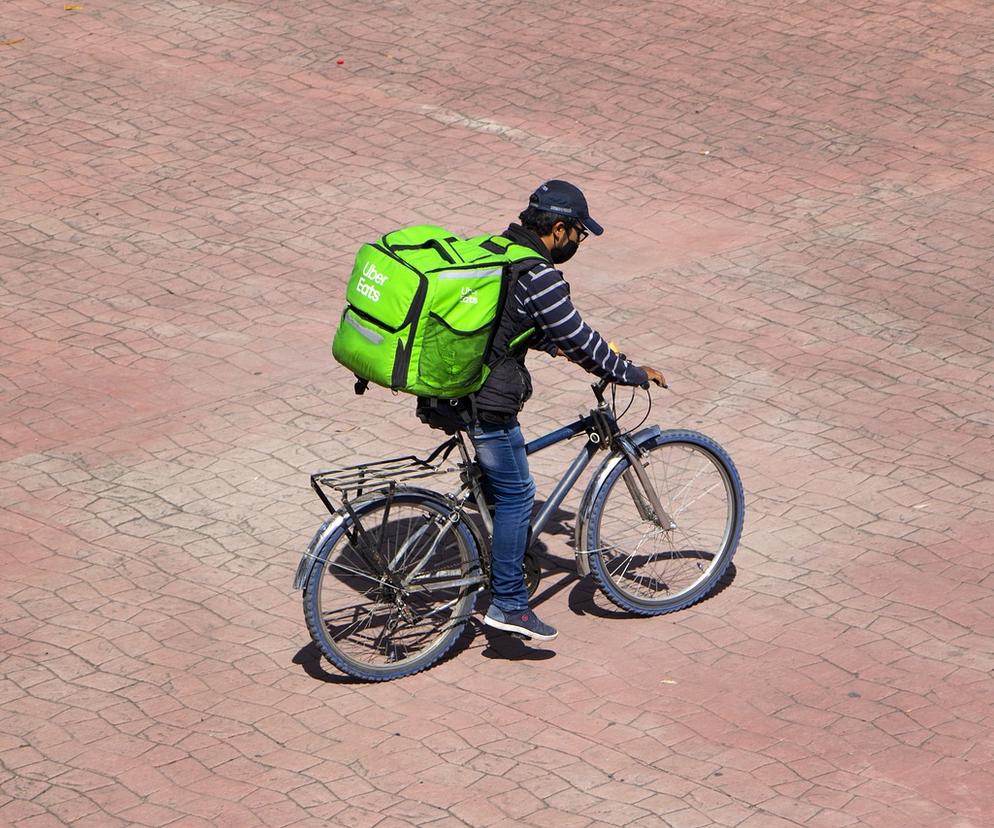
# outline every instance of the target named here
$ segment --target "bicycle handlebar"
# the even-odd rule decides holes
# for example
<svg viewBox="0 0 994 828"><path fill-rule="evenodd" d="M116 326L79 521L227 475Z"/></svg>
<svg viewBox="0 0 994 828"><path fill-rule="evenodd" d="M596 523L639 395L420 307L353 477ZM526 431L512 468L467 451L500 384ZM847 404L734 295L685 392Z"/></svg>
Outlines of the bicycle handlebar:
<svg viewBox="0 0 994 828"><path fill-rule="evenodd" d="M600 378L597 382L592 384L591 387L598 403L600 404L604 403L603 393L612 382L606 378ZM648 381L637 386L644 390L649 390L651 383ZM627 360L627 357L622 353L616 351L621 358Z"/></svg>
<svg viewBox="0 0 994 828"><path fill-rule="evenodd" d="M598 403L603 403L604 399L603 395L607 388L613 384L609 379L603 378L591 385L591 388ZM642 384L641 383L638 387L644 390L649 390L651 385L650 381Z"/></svg>

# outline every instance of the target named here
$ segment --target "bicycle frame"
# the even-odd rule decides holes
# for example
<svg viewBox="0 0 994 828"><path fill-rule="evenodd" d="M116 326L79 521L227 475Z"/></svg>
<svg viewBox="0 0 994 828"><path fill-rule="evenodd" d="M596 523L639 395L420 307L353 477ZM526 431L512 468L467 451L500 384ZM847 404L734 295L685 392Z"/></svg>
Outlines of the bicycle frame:
<svg viewBox="0 0 994 828"><path fill-rule="evenodd" d="M532 521L530 527L530 539L535 540L540 535L551 516L561 504L600 448L588 438L577 455ZM589 431L592 424L592 417L588 416L525 444L526 455L530 455ZM482 504L480 511L481 518L489 534L493 533L493 524L480 477L474 476L457 496L472 493L478 504ZM455 438L465 467L476 467L464 438L461 434Z"/></svg>
<svg viewBox="0 0 994 828"><path fill-rule="evenodd" d="M531 522L529 545L539 537L551 517L563 502L598 451L616 449L617 453L610 454L587 486L580 506L577 523L577 538L581 537L589 501L612 466L612 458L627 459L630 466L622 476L643 519L654 522L664 530L676 529L677 525L664 509L640 459L640 445L660 433L659 426L651 426L636 433L621 432L612 409L602 396L609 383L603 380L591 386L598 405L573 422L526 443L526 455L531 455L585 433L587 438L579 452ZM346 470L346 485L361 494L366 485L380 479L386 479L385 495L391 499L398 482L429 476L441 470L432 463L440 457L444 460L455 447L461 454L462 487L454 494L446 496L427 490L423 491L453 505L452 522L458 521L466 501L472 494L480 508L479 513L487 534L474 531L482 555L489 556L489 538L493 532L493 523L482 486L482 474L471 454L464 434L460 432L439 446L424 460L408 457L367 464ZM311 485L333 517L317 533L299 566L294 582L295 587L302 588L313 559L312 550L343 521L342 512L335 509L321 488L321 483L331 472L311 474ZM347 497L343 501L343 512L353 518L354 542L366 534ZM578 547L575 551L578 571L582 576L589 573L587 553ZM388 572L391 562L381 560L377 550L369 562L374 571ZM356 544L363 558L368 554L363 547L373 544Z"/></svg>
<svg viewBox="0 0 994 828"><path fill-rule="evenodd" d="M563 502L598 451L617 448L630 464L623 478L642 517L657 523L663 529L676 529L676 524L661 505L656 491L639 459L639 443L649 435L641 431L635 438L628 433L621 432L613 412L602 397L606 383L602 381L591 385L599 404L588 413L569 424L528 442L525 447L526 455L531 455L585 433L587 438L579 452L531 522L530 526L529 545L539 537L551 517ZM464 486L456 498L464 501L471 491L478 504L483 504L480 514L489 534L493 532L492 516L488 510L479 474L464 480ZM464 468L475 468L464 438L461 432L453 438L461 453ZM657 426L650 429L650 433L659 433Z"/></svg>

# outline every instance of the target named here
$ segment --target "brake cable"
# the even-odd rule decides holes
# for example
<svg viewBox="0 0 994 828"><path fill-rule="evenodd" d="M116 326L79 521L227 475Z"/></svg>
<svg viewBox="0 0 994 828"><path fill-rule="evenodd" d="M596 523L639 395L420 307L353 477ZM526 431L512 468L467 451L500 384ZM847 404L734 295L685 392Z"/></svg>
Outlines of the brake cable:
<svg viewBox="0 0 994 828"><path fill-rule="evenodd" d="M652 395L650 389L646 388L645 391L648 399L647 410L643 418L635 428L631 429L631 431L635 431L642 427L642 426L648 419L652 409ZM633 401L635 395L633 391Z"/></svg>
<svg viewBox="0 0 994 828"><path fill-rule="evenodd" d="M636 387L632 385L632 394L625 409L619 414L617 413L616 396L617 385L612 382L611 387L612 400L611 403L615 418L618 423L627 414L634 402L636 394ZM637 431L647 421L652 408L652 397L650 389L646 388L645 390L648 400L647 410L641 421L633 428L627 431Z"/></svg>

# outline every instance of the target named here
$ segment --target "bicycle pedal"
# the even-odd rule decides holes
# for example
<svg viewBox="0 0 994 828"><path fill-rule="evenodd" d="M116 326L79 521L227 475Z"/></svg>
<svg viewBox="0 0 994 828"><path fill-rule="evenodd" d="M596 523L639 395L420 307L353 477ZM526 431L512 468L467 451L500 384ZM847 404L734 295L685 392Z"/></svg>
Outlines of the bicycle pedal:
<svg viewBox="0 0 994 828"><path fill-rule="evenodd" d="M522 641L530 641L531 639L530 637L520 633L514 632L509 632L509 635L512 637Z"/></svg>

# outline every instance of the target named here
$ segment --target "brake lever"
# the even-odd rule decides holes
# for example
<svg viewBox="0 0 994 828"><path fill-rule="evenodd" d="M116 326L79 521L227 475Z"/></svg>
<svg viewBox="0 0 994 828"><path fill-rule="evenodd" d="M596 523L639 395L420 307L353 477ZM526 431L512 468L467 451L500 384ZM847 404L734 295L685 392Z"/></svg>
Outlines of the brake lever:
<svg viewBox="0 0 994 828"><path fill-rule="evenodd" d="M650 390L651 382L647 381L639 386L642 390ZM670 387L664 382L660 387L664 389L668 389ZM619 356L627 361L628 361L626 355L619 352Z"/></svg>

